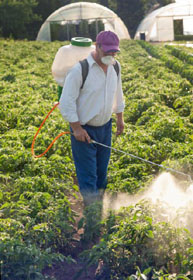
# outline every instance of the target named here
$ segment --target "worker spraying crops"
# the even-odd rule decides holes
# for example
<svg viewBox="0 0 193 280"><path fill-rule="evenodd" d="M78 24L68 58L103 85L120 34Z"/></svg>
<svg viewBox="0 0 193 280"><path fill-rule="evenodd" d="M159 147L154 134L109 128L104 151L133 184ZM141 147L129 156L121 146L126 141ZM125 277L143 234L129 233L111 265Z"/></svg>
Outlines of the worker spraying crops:
<svg viewBox="0 0 193 280"><path fill-rule="evenodd" d="M59 108L62 115L69 123L72 134L71 139L72 152L76 170L79 187L84 201L86 205L95 200L101 199L107 184L107 170L110 157L110 150L102 146L91 143L91 139L107 146L111 146L111 135L112 123L111 116L113 111L117 117L117 135L123 134L124 125L123 116L124 104L121 80L120 65L115 59L115 55L119 50L119 40L117 35L110 31L101 31L96 38L96 45L95 50L91 52L87 58L88 68L88 73L83 85L82 73L80 63L78 63L71 69L66 78L59 103ZM114 66L117 62L119 73L117 74Z"/></svg>
<svg viewBox="0 0 193 280"><path fill-rule="evenodd" d="M59 102L53 108L42 123L34 138L32 145L32 154L36 157L40 157L45 154L59 137L65 134L71 134L72 153L75 164L80 191L86 205L93 201L102 199L107 183L107 170L111 151L114 151L159 167L171 172L186 176L192 184L191 176L182 172L142 158L125 151L111 147L111 128L112 126L111 115L113 111L117 117L117 135L122 134L124 129L123 112L124 108L124 104L121 80L120 63L114 59L116 54L119 50L119 40L116 34L110 31L103 31L98 34L96 40L96 47L92 46L92 40L80 37L76 38L72 38L70 45L64 46L59 49L55 57L52 67L52 73L59 86ZM34 150L35 140L41 128L48 117L57 106L58 106L64 119L68 121L70 126L69 131L60 133L43 153L37 156L35 155Z"/></svg>

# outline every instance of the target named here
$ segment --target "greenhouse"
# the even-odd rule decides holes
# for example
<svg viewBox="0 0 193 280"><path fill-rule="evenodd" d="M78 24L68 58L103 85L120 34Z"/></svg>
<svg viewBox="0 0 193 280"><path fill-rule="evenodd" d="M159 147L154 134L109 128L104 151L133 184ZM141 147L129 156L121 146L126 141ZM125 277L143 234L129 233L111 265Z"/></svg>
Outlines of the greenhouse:
<svg viewBox="0 0 193 280"><path fill-rule="evenodd" d="M102 30L108 30L116 32L120 39L129 39L130 37L128 31L126 27L122 21L114 12L107 8L99 4L86 2L80 2L67 5L60 8L51 14L45 21L41 27L37 36L37 40L50 41L58 40L62 41L69 40L73 37L88 37L95 41L96 34Z"/></svg>
<svg viewBox="0 0 193 280"><path fill-rule="evenodd" d="M135 39L141 40L154 41L162 41L185 40L193 40L193 0L187 0L179 1L179 0L175 2L177 3L173 3L158 9L154 11L145 17L140 24L135 35Z"/></svg>

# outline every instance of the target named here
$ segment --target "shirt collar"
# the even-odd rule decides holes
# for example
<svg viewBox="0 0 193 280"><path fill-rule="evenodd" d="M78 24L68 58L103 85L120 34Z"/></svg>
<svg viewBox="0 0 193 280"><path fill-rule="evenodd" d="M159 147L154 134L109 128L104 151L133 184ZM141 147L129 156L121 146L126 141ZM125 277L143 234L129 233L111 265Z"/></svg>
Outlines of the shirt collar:
<svg viewBox="0 0 193 280"><path fill-rule="evenodd" d="M89 64L90 68L95 62L96 64L96 62L93 57L91 53L90 54L87 58L87 60Z"/></svg>

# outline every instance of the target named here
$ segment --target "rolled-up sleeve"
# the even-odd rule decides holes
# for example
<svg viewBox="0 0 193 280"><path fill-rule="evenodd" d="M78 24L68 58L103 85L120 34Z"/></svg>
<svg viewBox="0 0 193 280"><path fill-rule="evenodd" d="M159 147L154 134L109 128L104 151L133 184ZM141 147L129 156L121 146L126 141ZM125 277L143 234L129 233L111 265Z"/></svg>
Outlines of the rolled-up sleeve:
<svg viewBox="0 0 193 280"><path fill-rule="evenodd" d="M116 113L120 113L124 111L125 105L123 93L122 87L121 72L121 67L119 62L119 72L117 88L115 95L114 101L113 104L113 112Z"/></svg>
<svg viewBox="0 0 193 280"><path fill-rule="evenodd" d="M67 75L59 102L59 108L62 115L65 120L69 122L75 122L79 121L79 118L77 113L77 109L76 102L78 97L79 97L82 80L81 69L80 64L76 64L70 71Z"/></svg>

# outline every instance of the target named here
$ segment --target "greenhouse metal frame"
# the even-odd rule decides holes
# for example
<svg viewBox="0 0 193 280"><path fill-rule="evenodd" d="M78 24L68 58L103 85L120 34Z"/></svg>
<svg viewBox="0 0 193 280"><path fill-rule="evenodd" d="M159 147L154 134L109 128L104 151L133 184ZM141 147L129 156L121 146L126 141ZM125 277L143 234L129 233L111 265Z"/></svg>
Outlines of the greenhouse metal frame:
<svg viewBox="0 0 193 280"><path fill-rule="evenodd" d="M120 39L130 39L130 36L126 27L123 22L114 12L107 8L99 4L95 3L83 2L78 2L80 3L75 3L64 6L60 8L51 14L45 21L41 27L37 36L37 40L52 41L51 30L51 25L55 23L56 24L65 26L66 24L67 39L70 40L69 25L73 24L77 26L83 21L87 21L89 23L95 22L95 33L97 34L100 30L98 24L102 22L103 24L103 30L107 30L114 31L118 35Z"/></svg>

